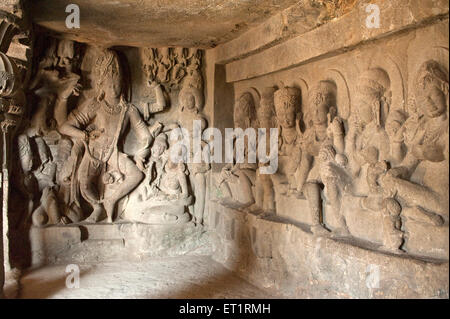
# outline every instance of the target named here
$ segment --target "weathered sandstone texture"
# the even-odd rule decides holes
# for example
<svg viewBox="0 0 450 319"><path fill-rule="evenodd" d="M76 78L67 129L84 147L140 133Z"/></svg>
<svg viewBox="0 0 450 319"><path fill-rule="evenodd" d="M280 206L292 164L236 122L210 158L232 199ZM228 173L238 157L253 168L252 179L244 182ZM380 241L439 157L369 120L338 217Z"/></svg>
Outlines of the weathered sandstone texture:
<svg viewBox="0 0 450 319"><path fill-rule="evenodd" d="M369 29L365 25L365 2L359 2L349 13L311 30L302 30L293 38L271 31L282 24L274 18L234 40L207 51L208 70L207 76L215 76L210 103L226 99L226 107L214 108L212 117L217 125L234 123L234 127L278 128L278 173L269 176L258 173L261 167L240 163L213 166L211 197L216 204L211 205L209 224L216 239L214 258L257 285L274 289L287 296L305 297L380 298L448 298L448 260L449 256L448 199L448 4L431 1L380 1L380 28ZM377 284L371 284L375 275ZM436 148L441 155L435 157Z"/></svg>
<svg viewBox="0 0 450 319"><path fill-rule="evenodd" d="M121 299L125 298L134 299L200 299L219 298L223 299L238 298L256 299L279 298L270 291L259 289L243 280L221 265L210 258L205 256L185 256L181 257L174 257L156 258L138 263L126 261L103 263L80 264L80 289L68 289L65 284L66 276L66 270L64 265L54 265L25 273L21 280L22 292L20 297L26 299L41 299L45 298L54 299L99 299L108 298ZM41 282L49 283L43 287Z"/></svg>
<svg viewBox="0 0 450 319"><path fill-rule="evenodd" d="M25 297L78 297L65 291L38 296L32 280L40 276L51 282L50 270L70 264L83 264L93 283L105 276L91 267L101 263L128 277L123 261L143 268L131 277L136 286L140 272L166 258L174 261L173 276L185 265L206 262L194 278L200 286L209 266L221 286L224 282L218 262L238 276L269 293L251 289L243 295L232 289L224 294L195 292L193 296L328 298L449 298L449 39L448 0L423 0L183 1L79 1L81 29L68 29L65 24L67 1L4 1L0 6L0 93L1 199L0 288L8 281L8 296L19 294L17 282L23 272L22 286ZM121 297L146 297L138 287L129 296L119 291ZM171 291L149 296L188 296ZM99 297L102 289L88 293L84 297ZM227 129L236 129L226 146ZM232 153L228 162L224 162L226 149ZM179 273L179 282L192 280ZM265 146L266 153L254 153Z"/></svg>
<svg viewBox="0 0 450 319"><path fill-rule="evenodd" d="M314 236L306 226L291 223L281 218L261 219L250 213L223 207L217 207L212 217L214 221L215 244L213 259L223 264L251 283L285 297L304 298L399 298L448 298L448 261L423 258L412 258L402 255L383 252L380 246L366 241L344 238L327 238Z"/></svg>

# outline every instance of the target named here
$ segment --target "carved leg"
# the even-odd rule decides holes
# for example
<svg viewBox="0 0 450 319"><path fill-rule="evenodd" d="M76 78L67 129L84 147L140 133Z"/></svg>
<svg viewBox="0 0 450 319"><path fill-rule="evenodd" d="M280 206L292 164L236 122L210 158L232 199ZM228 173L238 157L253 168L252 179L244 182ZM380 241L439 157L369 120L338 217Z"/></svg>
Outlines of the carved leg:
<svg viewBox="0 0 450 319"><path fill-rule="evenodd" d="M102 204L92 204L93 208L93 210L89 217L85 219L85 221L93 223L95 223L99 221L101 216L103 215L105 211Z"/></svg>
<svg viewBox="0 0 450 319"><path fill-rule="evenodd" d="M56 101L54 108L54 118L56 121L58 129L59 128L67 121L67 117L68 113L67 108L67 100L64 100L57 98Z"/></svg>
<svg viewBox="0 0 450 319"><path fill-rule="evenodd" d="M443 218L439 215L425 210L420 207L416 207L415 209L409 210L405 213L405 217L412 220L437 226L442 226L445 222Z"/></svg>
<svg viewBox="0 0 450 319"><path fill-rule="evenodd" d="M255 202L250 208L251 211L256 211L263 208L264 194L264 185L263 177L259 174L258 170L256 174L255 189Z"/></svg>
<svg viewBox="0 0 450 319"><path fill-rule="evenodd" d="M66 207L65 215L72 223L76 223L82 220L83 214L82 209L74 203L73 202L70 206Z"/></svg>
<svg viewBox="0 0 450 319"><path fill-rule="evenodd" d="M399 229L401 229L401 220L400 215L402 208L400 204L396 200L392 198L386 198L383 202L383 207L382 211L383 217L383 244L386 249L393 252L399 252L401 247L403 243L403 232Z"/></svg>
<svg viewBox="0 0 450 319"><path fill-rule="evenodd" d="M114 209L117 202L125 196L132 192L137 186L141 183L145 176L143 172L139 170L132 160L130 160L125 154L120 154L119 159L119 166L120 170L124 173L124 180L120 183L118 187L113 193L108 195L105 199L104 203L104 207L106 211L107 217L108 222L112 222L114 218Z"/></svg>
<svg viewBox="0 0 450 319"><path fill-rule="evenodd" d="M97 222L101 216L104 212L103 206L99 202L99 195L95 185L99 175L100 169L90 169L91 165L88 156L85 155L82 160L79 169L79 177L80 189L82 196L93 206L93 211L90 215L86 220L88 222Z"/></svg>
<svg viewBox="0 0 450 319"><path fill-rule="evenodd" d="M275 214L276 214L275 194L274 191L274 180L277 180L277 176L273 175L268 175L260 174L260 183L262 184L263 190L262 207L263 213L258 217L261 218Z"/></svg>
<svg viewBox="0 0 450 319"><path fill-rule="evenodd" d="M252 184L249 177L247 175L244 171L240 171L236 174L238 175L239 190L241 190L241 194L238 195L241 199L240 201L243 205L248 206L252 205L255 201L253 194L252 188Z"/></svg>
<svg viewBox="0 0 450 319"><path fill-rule="evenodd" d="M35 128L35 134L43 134L48 133L49 129L46 122L46 114L48 111L48 105L51 105L51 95L44 97L40 98L40 99L36 108L36 112L32 118L31 121L31 127Z"/></svg>
<svg viewBox="0 0 450 319"><path fill-rule="evenodd" d="M58 224L61 220L61 215L59 209L59 207L56 196L54 192L51 188L46 188L43 192L43 193L41 201L45 210L46 211L49 218L49 223L52 224Z"/></svg>
<svg viewBox="0 0 450 319"><path fill-rule="evenodd" d="M22 228L26 228L34 210L35 204L35 202L32 196L28 194L24 194L25 200L27 202L26 209L25 211L21 213L15 224L15 228L17 229Z"/></svg>
<svg viewBox="0 0 450 319"><path fill-rule="evenodd" d="M80 192L79 185L77 177L78 173L78 164L84 151L84 144L80 140L76 140L73 145L70 156L69 157L64 165L63 170L65 170L66 174L62 176L63 181L60 184L60 190L61 194L64 199L63 201L65 204L65 215L73 222L78 222L84 219L84 214L82 209L80 206Z"/></svg>
<svg viewBox="0 0 450 319"><path fill-rule="evenodd" d="M264 211L275 212L276 208L275 207L275 196L274 191L273 182L270 175L261 175L261 179L263 186L263 205L262 207Z"/></svg>
<svg viewBox="0 0 450 319"><path fill-rule="evenodd" d="M388 212L383 212L383 245L387 250L391 251L396 252L400 251L400 248L403 242L403 232L396 227L396 219L393 219Z"/></svg>
<svg viewBox="0 0 450 319"><path fill-rule="evenodd" d="M381 180L382 186L385 187L393 192L396 192L398 196L408 203L409 206L418 206L424 209L437 214L442 215L448 214L448 202L442 200L441 196L425 187L405 180L388 175L385 175Z"/></svg>
<svg viewBox="0 0 450 319"><path fill-rule="evenodd" d="M303 152L301 161L299 166L295 172L296 188L297 192L300 197L303 191L304 193L304 186L306 182L309 172L311 168L312 161L312 157L307 155L308 154L304 153Z"/></svg>
<svg viewBox="0 0 450 319"><path fill-rule="evenodd" d="M107 200L104 202L104 206L107 216L107 222L109 223L113 223L114 208L115 206L116 201L114 200Z"/></svg>
<svg viewBox="0 0 450 319"><path fill-rule="evenodd" d="M39 227L46 225L48 221L48 216L43 206L41 205L39 206L38 206L32 214L32 222L34 226Z"/></svg>
<svg viewBox="0 0 450 319"><path fill-rule="evenodd" d="M383 217L383 245L387 250L395 252L399 251L403 241L403 232L395 228L395 224L392 219L387 213Z"/></svg>
<svg viewBox="0 0 450 319"><path fill-rule="evenodd" d="M194 214L196 221L196 223L201 224L203 224L203 219L205 203L206 186L206 182L204 174L200 173L199 173L194 176L194 181L195 185L194 192L195 199L194 208Z"/></svg>
<svg viewBox="0 0 450 319"><path fill-rule="evenodd" d="M219 201L221 203L225 203L227 199L228 200L231 200L232 196L231 190L229 186L227 181L223 181L219 187L220 193L221 193L221 197Z"/></svg>
<svg viewBox="0 0 450 319"><path fill-rule="evenodd" d="M27 213L26 218L23 220L22 227L26 225L31 217L34 210L35 204L34 200L31 196L28 198Z"/></svg>
<svg viewBox="0 0 450 319"><path fill-rule="evenodd" d="M330 180L326 179L324 180L325 188L325 194L328 200L332 206L338 206L339 204L339 188L335 181L331 179Z"/></svg>
<svg viewBox="0 0 450 319"><path fill-rule="evenodd" d="M303 187L306 199L307 199L309 206L310 213L312 218L312 225L311 230L314 234L321 235L327 234L328 230L323 226L322 215L322 202L320 194L320 186L316 183L312 183L308 182Z"/></svg>
<svg viewBox="0 0 450 319"><path fill-rule="evenodd" d="M335 179L331 178L327 178L323 180L325 185L325 195L330 204L332 212L337 218L338 224L338 228L332 232L334 232L340 236L346 236L350 235L346 222L345 217L340 210L340 190Z"/></svg>

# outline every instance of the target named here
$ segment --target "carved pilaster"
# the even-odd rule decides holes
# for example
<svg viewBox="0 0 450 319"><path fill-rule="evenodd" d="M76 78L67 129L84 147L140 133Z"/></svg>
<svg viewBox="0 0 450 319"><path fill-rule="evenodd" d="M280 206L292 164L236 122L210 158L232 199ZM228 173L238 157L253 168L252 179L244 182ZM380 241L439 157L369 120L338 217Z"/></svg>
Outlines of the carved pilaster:
<svg viewBox="0 0 450 319"><path fill-rule="evenodd" d="M17 126L20 122L22 116L25 98L21 86L18 69L14 60L6 54L9 48L11 42L19 27L14 22L14 17L5 12L0 11L0 123L1 139L0 143L1 147L1 206L2 212L0 216L0 247L0 296L3 296L3 288L5 277L5 271L10 270L9 259L8 227L7 213L8 209L9 185L10 147L10 142Z"/></svg>

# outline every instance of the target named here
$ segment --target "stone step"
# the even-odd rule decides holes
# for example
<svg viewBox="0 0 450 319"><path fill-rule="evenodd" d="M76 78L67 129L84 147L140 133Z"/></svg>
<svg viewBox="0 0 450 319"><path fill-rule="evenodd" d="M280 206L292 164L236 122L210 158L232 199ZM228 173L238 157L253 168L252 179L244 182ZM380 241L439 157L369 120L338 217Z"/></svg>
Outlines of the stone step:
<svg viewBox="0 0 450 319"><path fill-rule="evenodd" d="M179 226L166 226L128 223L106 224L89 224L81 223L76 225L52 226L40 228L32 227L29 234L31 246L31 262L32 268L49 264L96 262L100 262L124 260L140 260L150 256L174 256L190 254L208 254L210 247L208 236L203 228L192 223L187 225Z"/></svg>

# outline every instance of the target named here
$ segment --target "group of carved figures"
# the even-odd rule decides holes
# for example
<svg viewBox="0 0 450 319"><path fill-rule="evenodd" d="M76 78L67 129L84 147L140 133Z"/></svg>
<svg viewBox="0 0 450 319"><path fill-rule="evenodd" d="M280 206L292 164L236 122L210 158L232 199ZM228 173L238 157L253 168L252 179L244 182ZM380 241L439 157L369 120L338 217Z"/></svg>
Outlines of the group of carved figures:
<svg viewBox="0 0 450 319"><path fill-rule="evenodd" d="M145 49L143 53L144 69L150 81L155 81L165 85L170 88L177 87L184 78L188 76L190 83L189 85L199 88L203 85L200 67L201 67L202 51L196 49L179 47L175 48L164 47L162 48L151 48Z"/></svg>
<svg viewBox="0 0 450 319"><path fill-rule="evenodd" d="M255 164L244 162L226 166L222 171L219 183L222 203L232 200L254 211L262 211L266 214L276 213L275 189L279 189L281 196L294 196L307 201L312 223L312 233L323 235L331 232L324 221L324 211L336 215L340 227L335 227L330 235L343 236L350 235L344 211L343 202L345 198L359 209L380 213L383 221L383 244L386 250L399 252L404 242L404 233L402 229L402 212L406 207L410 208L408 217L438 227L448 223L448 157L449 153L448 118L448 74L438 62L429 60L423 63L415 75L411 102L407 108L391 105L392 95L392 84L388 73L380 68L369 69L359 75L351 110L346 118L341 117L338 102L338 90L345 90L331 80L319 81L305 93L294 87L264 88L261 93L252 88L243 93L236 102L234 111L235 127L278 128L279 166L278 173L271 175L260 175ZM307 105L301 105L300 93L307 94ZM300 215L305 207L295 207Z"/></svg>
<svg viewBox="0 0 450 319"><path fill-rule="evenodd" d="M16 167L22 179L15 179L16 187L27 197L26 215L19 219L24 224L30 220L37 226L85 221L92 222L106 221L111 223L119 217L138 222L162 224L184 223L193 219L197 224L202 224L206 189L206 174L209 169L209 164L186 164L173 162L168 155L169 147L177 142L168 138L170 131L177 128L184 128L192 132L192 120L201 120L205 129L207 124L201 112L203 104L203 90L195 85L185 68L178 72L184 72L182 86L178 96L178 108L169 122L164 124L154 120L151 116L141 116L141 110L127 101L122 61L116 51L105 49L96 53L90 74L95 96L84 94L81 80L74 67L77 56L73 41L60 40L55 47L49 48L42 58L30 88L38 99L32 109L30 119L18 136L17 142L19 158ZM168 104L158 75L148 79L156 98L156 103L150 103L150 113L164 110ZM137 138L136 152L131 157L121 150L128 126ZM75 105L71 107L69 101L75 97Z"/></svg>

